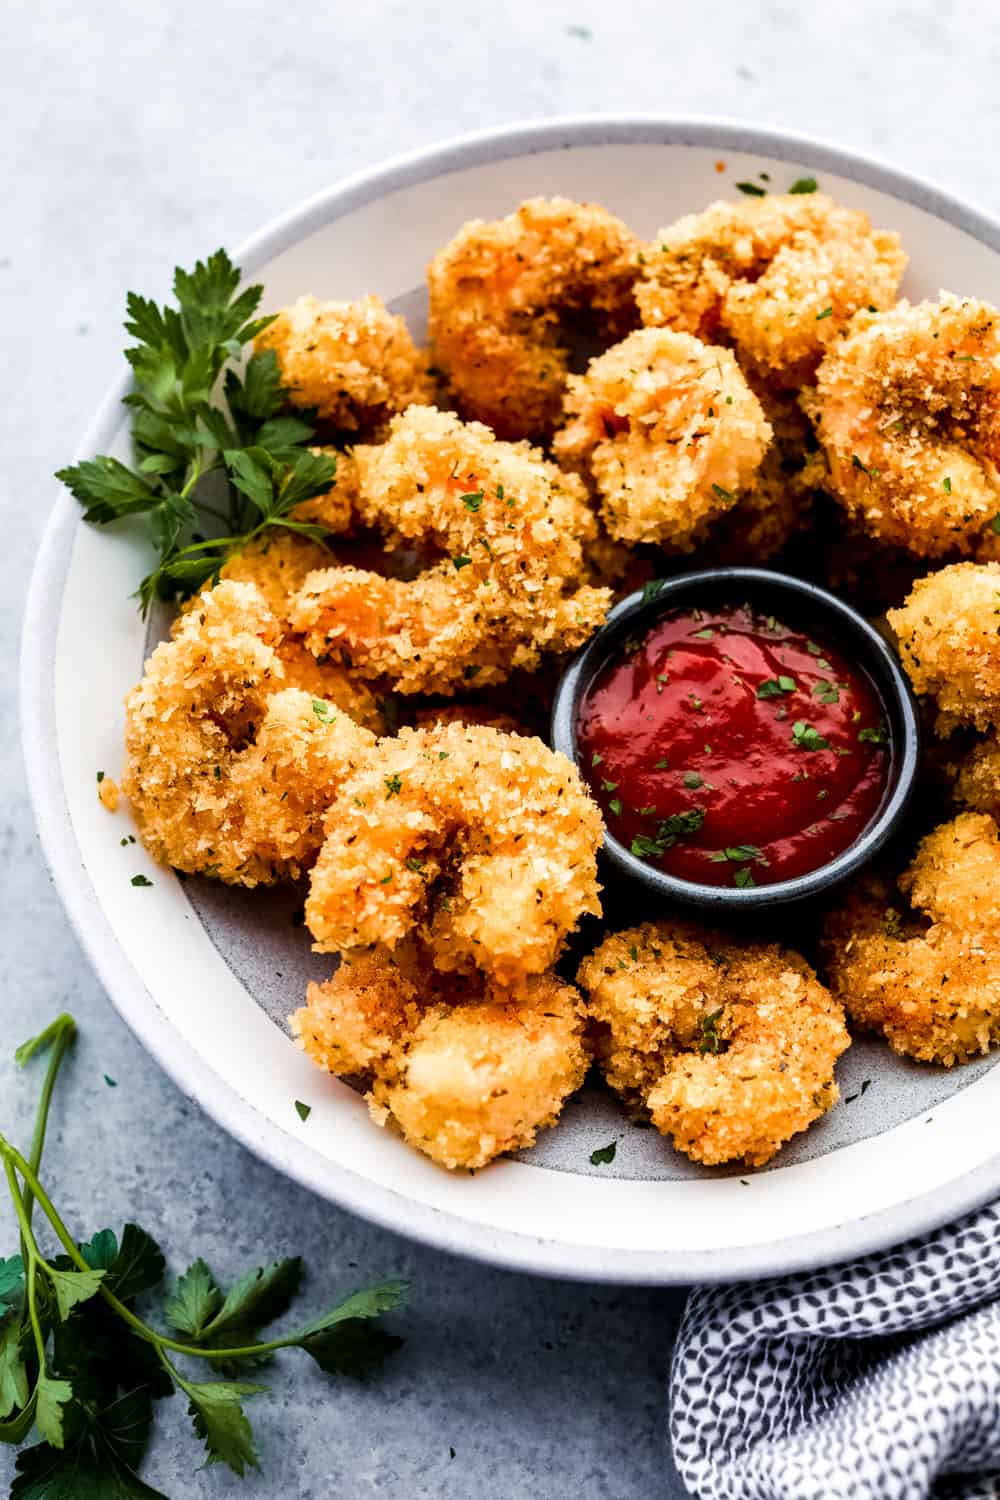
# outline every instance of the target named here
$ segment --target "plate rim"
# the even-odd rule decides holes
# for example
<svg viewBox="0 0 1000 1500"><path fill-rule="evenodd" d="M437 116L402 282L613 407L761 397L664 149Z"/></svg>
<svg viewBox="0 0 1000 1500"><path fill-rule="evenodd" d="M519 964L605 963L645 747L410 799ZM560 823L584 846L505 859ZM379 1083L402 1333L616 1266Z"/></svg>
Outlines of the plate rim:
<svg viewBox="0 0 1000 1500"><path fill-rule="evenodd" d="M174 1029L121 949L95 896L63 795L59 749L53 733L55 633L52 600L59 601L81 512L68 492L60 489L44 530L31 577L21 630L19 693L21 736L31 806L47 864L78 941L120 1016L177 1087L231 1136L277 1171L357 1216L434 1248L500 1267L569 1280L660 1286L752 1279L814 1268L898 1244L981 1206L1000 1191L1000 1154L936 1191L825 1230L759 1244L705 1252L624 1252L496 1229L425 1205L339 1166L265 1118L239 1091L226 1085ZM714 148L810 163L901 199L959 228L1000 255L1000 221L922 177L814 137L725 117L590 113L521 122L461 135L399 155L346 177L275 216L232 253L246 276L302 238L388 193L485 162L575 146L646 144ZM126 367L107 392L76 450L75 461L107 446L121 422L121 403L132 378Z"/></svg>

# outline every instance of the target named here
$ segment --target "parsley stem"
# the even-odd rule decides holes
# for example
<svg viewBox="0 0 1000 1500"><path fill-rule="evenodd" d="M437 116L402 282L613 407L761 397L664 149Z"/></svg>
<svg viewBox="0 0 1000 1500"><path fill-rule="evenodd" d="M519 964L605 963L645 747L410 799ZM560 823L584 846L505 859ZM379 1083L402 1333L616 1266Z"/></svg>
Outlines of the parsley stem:
<svg viewBox="0 0 1000 1500"><path fill-rule="evenodd" d="M45 1341L38 1315L36 1301L36 1285L37 1269L41 1258L11 1159L5 1155L4 1165L10 1193L21 1232L21 1241L27 1262L26 1281L26 1300L36 1348L40 1378L46 1372Z"/></svg>
<svg viewBox="0 0 1000 1500"><path fill-rule="evenodd" d="M76 1026L73 1017L65 1013L58 1017L35 1040L30 1052L38 1051L54 1039L54 1043L39 1099L34 1130L29 1155L29 1162L33 1172L38 1173L44 1148L49 1110L54 1088L61 1063L76 1034ZM34 1195L30 1187L26 1187L23 1198L27 1222L30 1227L34 1206Z"/></svg>
<svg viewBox="0 0 1000 1500"><path fill-rule="evenodd" d="M23 1218L23 1206L15 1172L19 1173L37 1201L74 1265L81 1271L91 1270L31 1166L20 1153L0 1133L0 1151L22 1229L29 1237L29 1261L32 1256L47 1270L47 1264L40 1255L30 1227ZM108 1289L101 1284L98 1290L101 1297L139 1336L156 1347L203 1359L233 1359L254 1357L299 1344L303 1335L301 1331L268 1341L235 1348L206 1348L180 1342L152 1328L139 1318Z"/></svg>

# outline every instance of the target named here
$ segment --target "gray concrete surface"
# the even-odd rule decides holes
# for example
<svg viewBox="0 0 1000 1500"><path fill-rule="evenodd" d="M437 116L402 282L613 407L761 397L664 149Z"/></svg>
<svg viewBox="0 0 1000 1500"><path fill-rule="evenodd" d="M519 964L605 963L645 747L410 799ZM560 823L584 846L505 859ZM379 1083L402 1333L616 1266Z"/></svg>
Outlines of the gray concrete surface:
<svg viewBox="0 0 1000 1500"><path fill-rule="evenodd" d="M467 1497L503 1500L643 1500L682 1495L665 1450L666 1379L679 1295L549 1283L484 1269L411 1246L326 1206L256 1162L187 1103L131 1038L82 960L41 860L24 792L14 711L15 645L29 568L54 490L48 474L65 459L118 364L125 287L161 294L174 264L240 239L279 208L389 154L453 133L525 117L586 110L722 114L822 135L915 169L996 211L1000 197L990 149L996 129L1000 15L989 1L789 3L545 0L327 3L193 0L157 7L107 0L95 7L45 0L0 15L5 90L0 263L2 518L0 616L5 664L0 734L5 795L0 822L0 945L5 1051L63 1006L78 1016L83 1033L54 1117L47 1174L70 1221L85 1231L135 1215L164 1242L174 1266L200 1252L224 1275L264 1255L303 1252L315 1293L393 1271L412 1276L413 1306L401 1323L408 1343L379 1386L330 1388L292 1356L274 1370L275 1394L255 1409L265 1470L244 1485L219 1469L195 1474L198 1452L178 1408L162 1418L146 1477L173 1497L258 1495L290 1500ZM36 1086L0 1060L0 1128L24 1141Z"/></svg>

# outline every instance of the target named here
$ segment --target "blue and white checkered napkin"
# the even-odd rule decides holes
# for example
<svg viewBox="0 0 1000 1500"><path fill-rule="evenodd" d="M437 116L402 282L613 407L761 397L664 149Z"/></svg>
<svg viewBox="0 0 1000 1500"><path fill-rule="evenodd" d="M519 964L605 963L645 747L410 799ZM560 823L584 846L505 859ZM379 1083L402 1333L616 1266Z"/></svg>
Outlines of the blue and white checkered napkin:
<svg viewBox="0 0 1000 1500"><path fill-rule="evenodd" d="M828 1270L768 1282L692 1292L681 1324L672 1371L672 1433L676 1468L697 1500L965 1500L1000 1496L1000 1303L1000 1208L998 1203L920 1240Z"/></svg>

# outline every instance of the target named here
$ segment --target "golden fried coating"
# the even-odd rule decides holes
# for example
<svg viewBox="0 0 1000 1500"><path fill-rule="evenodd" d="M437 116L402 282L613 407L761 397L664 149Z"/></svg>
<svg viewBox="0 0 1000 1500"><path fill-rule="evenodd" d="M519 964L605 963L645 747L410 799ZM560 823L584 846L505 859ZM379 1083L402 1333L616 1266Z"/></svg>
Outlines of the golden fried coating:
<svg viewBox="0 0 1000 1500"><path fill-rule="evenodd" d="M948 566L918 581L902 607L888 611L887 618L897 637L901 659L916 692L932 694L940 710L939 729L945 733L957 724L969 724L981 730L1000 723L1000 563L963 562Z"/></svg>
<svg viewBox="0 0 1000 1500"><path fill-rule="evenodd" d="M279 528L227 559L220 572L220 579L251 584L257 588L279 625L281 634L273 644L285 671L281 686L298 688L314 696L324 698L361 725L379 734L385 730L385 720L372 686L328 652L316 658L292 630L288 619L291 602L311 572L331 566L333 555L322 544ZM184 614L201 607L198 595L184 605ZM183 613L173 627L176 634Z"/></svg>
<svg viewBox="0 0 1000 1500"><path fill-rule="evenodd" d="M126 766L122 782L143 841L155 858L187 873L201 873L249 886L297 877L312 863L322 841L323 815L342 779L354 771L375 737L330 704L300 690L285 688L286 670L276 648L281 628L254 585L227 581L200 596L196 606L184 613L173 638L157 647L126 704Z"/></svg>
<svg viewBox="0 0 1000 1500"><path fill-rule="evenodd" d="M332 1074L372 1080L379 1069L391 1066L390 1058L405 1035L412 1033L431 1002L425 982L435 984L433 971L415 975L413 962L401 963L402 950L394 954L379 946L343 957L330 980L308 984L307 1003L289 1018L293 1033L313 1062Z"/></svg>
<svg viewBox="0 0 1000 1500"><path fill-rule="evenodd" d="M988 814L966 812L935 830L921 842L914 860L897 884L917 913L907 913L905 905L885 883L872 879L855 889L844 908L829 917L822 945L830 985L858 1025L882 1032L895 1052L947 1067L988 1051L1000 1038L1000 828Z"/></svg>
<svg viewBox="0 0 1000 1500"><path fill-rule="evenodd" d="M428 944L438 970L466 972L479 968L506 986L551 967L582 915L600 912L595 857L602 838L602 818L572 763L533 738L455 723L434 729L403 729L395 740L383 740L357 773L343 783L327 817L327 837L311 878L305 918L318 950L341 952L378 943L393 949L413 932Z"/></svg>
<svg viewBox="0 0 1000 1500"><path fill-rule="evenodd" d="M600 498L604 523L611 537L624 542L658 542L688 551L711 520L734 507L739 493L753 484L773 432L730 351L706 345L692 336L667 329L640 329L593 361L583 377L569 377L565 406L566 422L553 439L553 451L560 461L579 470L590 480Z"/></svg>
<svg viewBox="0 0 1000 1500"><path fill-rule="evenodd" d="M988 813L1000 819L1000 735L994 730L985 739L974 745L958 764L951 768L954 795L957 802L969 810Z"/></svg>
<svg viewBox="0 0 1000 1500"><path fill-rule="evenodd" d="M558 198L533 198L499 221L470 220L435 257L428 269L431 340L435 362L444 372L461 414L486 423L502 438L548 437L558 421L569 360L567 324L592 324L606 343L614 343L638 323L632 292L642 245L622 222L599 206Z"/></svg>
<svg viewBox="0 0 1000 1500"><path fill-rule="evenodd" d="M788 1139L818 1119L839 1098L833 1064L850 1043L841 1007L818 981L804 958L772 944L741 944L686 922L663 920L610 935L581 965L577 980L589 997L588 1012L597 1026L597 1058L611 1086L631 1104L647 1108L655 1126L689 1157L709 1165L741 1159L752 1165L764 1165Z"/></svg>
<svg viewBox="0 0 1000 1500"><path fill-rule="evenodd" d="M826 465L809 424L796 399L758 384L752 386L774 435L753 482L740 493L736 504L711 526L697 559L716 566L764 564L785 551L797 534L805 530L810 523L815 493L825 485Z"/></svg>
<svg viewBox="0 0 1000 1500"><path fill-rule="evenodd" d="M388 578L359 568L333 568L311 575L292 606L291 622L313 652L346 651L361 676L388 678L398 692L448 694L503 682L515 668L537 669L544 653L574 650L604 621L611 591L582 584L585 545L597 532L580 479L563 473L529 445L498 442L487 428L432 408L413 407L392 422L388 441L380 447L354 450L360 473L359 508L364 523L382 530L390 545L432 541L445 556L410 580Z"/></svg>
<svg viewBox="0 0 1000 1500"><path fill-rule="evenodd" d="M114 814L118 809L120 798L120 789L118 785L113 779L102 773L98 781L97 790L98 799L107 811Z"/></svg>
<svg viewBox="0 0 1000 1500"><path fill-rule="evenodd" d="M930 558L978 550L1000 508L1000 481L995 464L1000 455L1000 333L997 310L987 303L942 293L938 303L900 304L887 313L858 313L841 341L831 347L818 371L815 391L804 398L829 463L831 488L851 516L878 540Z"/></svg>
<svg viewBox="0 0 1000 1500"><path fill-rule="evenodd" d="M858 308L891 306L907 262L896 234L873 230L866 214L837 205L826 194L778 195L716 203L657 232L635 293L645 326L665 326L697 335L711 343L732 343L744 368L777 385L795 390L811 378L824 352Z"/></svg>
<svg viewBox="0 0 1000 1500"><path fill-rule="evenodd" d="M336 429L366 437L377 437L389 418L411 404L434 400L434 388L426 356L416 348L402 317L390 314L379 297L370 295L355 302L322 301L307 295L279 311L276 319L255 339L256 350L274 350L285 387L294 406L312 410Z"/></svg>
<svg viewBox="0 0 1000 1500"><path fill-rule="evenodd" d="M292 1027L311 1059L331 1071L365 1076L371 1084L368 1105L377 1123L395 1122L406 1140L445 1167L479 1169L501 1153L531 1146L539 1130L555 1122L566 1099L581 1085L589 1062L577 991L554 975L545 973L526 980L517 997L480 981L477 990L464 990L456 1001L448 981L425 965L402 967L383 950L371 950L343 963L328 983L310 985L307 1004L291 1018Z"/></svg>
<svg viewBox="0 0 1000 1500"><path fill-rule="evenodd" d="M415 727L421 729L440 727L450 724L457 724L469 726L487 726L507 734L525 734L529 732L524 724L506 710L485 704L473 703L450 703L445 705L429 706L417 709L413 717Z"/></svg>

